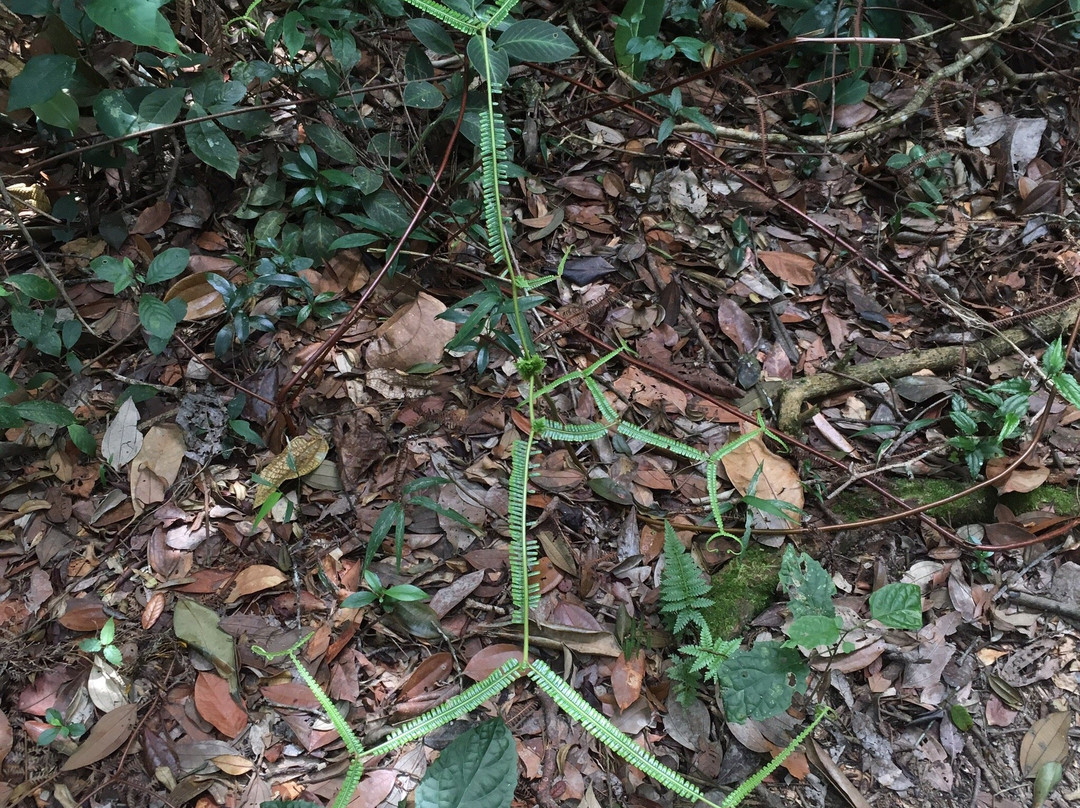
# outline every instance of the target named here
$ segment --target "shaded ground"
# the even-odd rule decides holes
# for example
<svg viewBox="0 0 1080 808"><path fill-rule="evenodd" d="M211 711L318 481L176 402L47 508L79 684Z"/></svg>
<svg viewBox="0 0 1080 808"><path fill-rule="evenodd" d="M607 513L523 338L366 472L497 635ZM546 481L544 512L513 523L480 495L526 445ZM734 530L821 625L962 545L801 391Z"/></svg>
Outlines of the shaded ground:
<svg viewBox="0 0 1080 808"><path fill-rule="evenodd" d="M1073 49L1037 23L998 36L1001 54L939 81L909 119L889 122L964 46L911 44L907 66L876 69L873 100L833 109L837 145L788 124L812 99L790 88L796 71L774 53L683 84L681 96L723 131L705 134L685 120L660 144L655 121L607 103L631 95L625 80L591 53L549 69L515 68L539 88L506 93L507 121L527 135L515 158L532 174L509 187L519 261L529 274L550 273L567 247L571 257L533 322L553 377L587 365L622 340L633 349L595 374L626 420L711 450L739 433L739 408L774 423L786 391L799 379L829 375L849 381L797 408L798 445L772 446L756 495L805 505L804 530L791 537L831 572L851 625L880 584L903 579L924 587L923 631L853 630L851 653L814 660L813 697L837 712L752 799L761 804L1029 806L1034 767L1064 751L1064 778L1046 804L1065 805L1080 795L1080 770L1071 751L1078 682L1076 623L1053 605L1077 606L1077 408L1057 399L1043 418L1048 393L1031 367L1075 318L1080 261L1075 206L1080 121ZM300 393L287 418L269 404L338 320L287 318L214 356L222 312L184 322L165 350L153 356L138 328L138 299L89 276L87 262L103 252L145 263L168 245L193 252L185 278L212 271L239 277L233 254L257 262L245 211L288 210L283 198L260 207L248 193L280 178L274 165L320 123L365 146L387 132L410 145L434 115L404 107L394 87L369 91L360 110L369 127L348 127L314 102L281 112L272 135L240 146L253 156L234 183L170 140L145 145L117 172L59 158L43 174L26 168L57 153L23 116L4 134L4 182L41 186L53 201L74 192L81 210L58 240L48 218L23 214L47 262L94 331L73 348L83 365L77 375L6 327L0 369L21 385L43 370L59 381L32 394L72 410L100 444L96 458L82 453L54 425L11 426L4 437L0 524L0 804L253 805L273 797L330 800L348 761L310 693L285 665L264 662L251 648L285 646L314 631L302 657L369 743L499 667L515 636L509 624L506 505L509 444L526 429L511 358L486 331L487 369L479 372L476 351L442 352L455 327L436 314L495 282L445 201L473 194L464 180L440 193L438 214ZM589 445L542 445L529 502L543 553L537 648L621 728L703 786L731 788L797 733L809 707L767 722L729 723L710 688L690 708L678 705L665 672L673 647L656 610L665 517L711 574L730 564L731 543L710 543L703 471L664 453L608 437ZM521 805L673 804L522 686L494 704L518 739ZM975 468L982 480L1034 448L975 508L869 527L833 528L902 509L868 486L879 483L908 503L927 504L972 482L952 408L985 412L976 435L992 439L1005 430L971 390L1021 376L1033 381L1021 425ZM412 583L432 595L431 609L341 610L343 596L362 589L360 572L371 533L392 503L404 503L400 567L391 531L373 557L382 584ZM397 805L465 722L458 722L372 765L354 806ZM414 154L363 147L357 161L415 204L420 174L435 175L450 129L440 125ZM860 365L948 345L968 345L1016 327L1024 344L983 363L974 348L929 371L850 381ZM378 240L302 270L312 288L352 304L382 261L389 242ZM304 480L274 479L288 495L259 520L255 474L292 439L313 431L326 441ZM373 83L402 80L410 30L394 22L362 31L360 72ZM109 731L71 767L74 741L35 746L48 710ZM556 390L547 405L566 422L598 417L583 385ZM745 612L739 635L782 637L786 611L761 604ZM715 31L718 51L734 53L784 38L776 23L769 31ZM35 258L7 215L5 272L37 272ZM554 16L610 54L610 25L590 10L570 19ZM122 665L78 648L113 617ZM724 463L728 489L744 494L761 456ZM778 549L790 524L752 516L754 542ZM424 491L442 510L408 502L408 483L427 476L447 481ZM269 315L295 299L270 289L247 307ZM264 52L236 35L218 65ZM690 71L676 59L647 77L658 88ZM459 144L447 176L466 177L473 153ZM969 538L985 545L1028 545L981 556L961 546ZM38 34L29 26L6 37L14 53ZM785 142L748 145L762 125ZM1029 328L1041 315L1059 317L1052 334ZM628 638L644 644L643 662L626 660ZM629 664L643 665L636 689L624 684ZM1050 597L1051 603L1011 601L1015 592ZM122 228L119 248L106 245L108 228ZM989 25L967 21L959 32L984 33ZM213 656L232 639L236 660Z"/></svg>

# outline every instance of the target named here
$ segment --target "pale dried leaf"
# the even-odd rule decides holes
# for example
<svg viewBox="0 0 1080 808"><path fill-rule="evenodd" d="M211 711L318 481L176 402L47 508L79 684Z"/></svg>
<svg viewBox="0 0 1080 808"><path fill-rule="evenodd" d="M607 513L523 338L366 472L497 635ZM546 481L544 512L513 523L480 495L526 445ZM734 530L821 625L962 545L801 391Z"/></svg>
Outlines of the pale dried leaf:
<svg viewBox="0 0 1080 808"><path fill-rule="evenodd" d="M137 724L138 705L134 704L125 704L104 715L93 728L87 737L72 756L61 766L61 771L69 771L91 765L106 758L128 741Z"/></svg>
<svg viewBox="0 0 1080 808"><path fill-rule="evenodd" d="M233 588L224 603L230 604L248 595L276 587L287 580L287 576L277 568L269 565L253 565L240 572L237 576Z"/></svg>
<svg viewBox="0 0 1080 808"><path fill-rule="evenodd" d="M100 450L103 459L115 470L121 469L137 456L143 444L143 437L137 428L140 416L137 407L130 397L121 405L103 436Z"/></svg>
<svg viewBox="0 0 1080 808"><path fill-rule="evenodd" d="M1023 777L1032 778L1043 764L1049 762L1063 762L1069 750L1068 732L1073 722L1073 716L1071 711L1052 713L1034 723L1021 741L1019 760Z"/></svg>
<svg viewBox="0 0 1080 808"><path fill-rule="evenodd" d="M365 358L371 368L389 368L405 371L416 365L436 362L441 358L445 345L455 334L456 326L450 321L435 318L447 309L439 300L425 293L420 293L416 300L402 307L376 331L375 339L367 347Z"/></svg>

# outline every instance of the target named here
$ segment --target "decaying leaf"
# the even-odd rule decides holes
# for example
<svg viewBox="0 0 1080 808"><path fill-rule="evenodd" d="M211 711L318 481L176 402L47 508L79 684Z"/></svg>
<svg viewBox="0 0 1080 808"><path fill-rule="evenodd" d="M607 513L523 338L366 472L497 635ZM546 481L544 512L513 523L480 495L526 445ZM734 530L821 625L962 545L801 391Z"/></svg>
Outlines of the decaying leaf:
<svg viewBox="0 0 1080 808"><path fill-rule="evenodd" d="M1071 711L1053 713L1035 722L1025 735L1021 742L1019 759L1022 775L1027 778L1033 778L1044 764L1050 762L1063 762L1069 750L1068 732L1073 722L1073 716Z"/></svg>
<svg viewBox="0 0 1080 808"><path fill-rule="evenodd" d="M256 507L262 505L273 490L279 487L285 481L298 478L317 469L328 453L329 446L324 436L314 432L309 432L292 440L286 449L272 459L270 463L259 472L259 476L265 479L269 484L258 483L255 490L254 503Z"/></svg>
<svg viewBox="0 0 1080 808"><path fill-rule="evenodd" d="M109 712L100 719L76 751L61 767L61 771L69 771L91 765L106 758L128 741L137 723L138 704L125 704Z"/></svg>

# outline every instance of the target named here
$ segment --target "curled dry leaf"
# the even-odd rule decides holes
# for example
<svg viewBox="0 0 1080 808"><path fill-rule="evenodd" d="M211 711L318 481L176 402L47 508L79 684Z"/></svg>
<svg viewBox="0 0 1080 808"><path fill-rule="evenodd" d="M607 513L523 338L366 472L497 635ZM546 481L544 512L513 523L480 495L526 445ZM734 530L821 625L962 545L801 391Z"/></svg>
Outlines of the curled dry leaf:
<svg viewBox="0 0 1080 808"><path fill-rule="evenodd" d="M167 303L178 298L183 300L187 306L186 314L183 319L187 321L197 321L219 315L225 311L224 301L220 293L215 290L206 279L206 273L200 273L182 278L172 285L166 293L163 301Z"/></svg>
<svg viewBox="0 0 1080 808"><path fill-rule="evenodd" d="M242 756L229 754L213 756L210 761L226 774L235 776L245 774L254 768L254 764Z"/></svg>
<svg viewBox="0 0 1080 808"><path fill-rule="evenodd" d="M456 327L451 321L435 319L447 309L439 300L425 293L420 293L416 299L401 308L376 331L375 339L368 346L365 356L370 367L377 368L391 368L403 371L420 364L437 362L441 358L445 344L455 335Z"/></svg>
<svg viewBox="0 0 1080 808"><path fill-rule="evenodd" d="M286 481L300 477L313 471L323 462L330 448L324 437L314 432L309 432L292 440L286 449L272 459L270 463L259 472L259 476L268 481L270 485L258 483L255 490L254 503L258 508L265 501L272 491Z"/></svg>
<svg viewBox="0 0 1080 808"><path fill-rule="evenodd" d="M164 610L165 604L165 595L161 592L156 592L148 601L142 612L140 622L143 629L148 631L157 622Z"/></svg>
<svg viewBox="0 0 1080 808"><path fill-rule="evenodd" d="M224 602L231 604L248 595L278 586L287 580L287 576L277 568L267 565L253 565L238 573L233 588Z"/></svg>

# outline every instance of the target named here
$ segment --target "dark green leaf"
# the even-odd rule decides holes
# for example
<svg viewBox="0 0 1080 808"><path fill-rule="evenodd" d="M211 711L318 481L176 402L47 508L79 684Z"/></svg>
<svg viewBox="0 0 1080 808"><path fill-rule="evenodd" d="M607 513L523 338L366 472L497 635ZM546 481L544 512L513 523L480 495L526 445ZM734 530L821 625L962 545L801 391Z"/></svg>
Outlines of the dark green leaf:
<svg viewBox="0 0 1080 808"><path fill-rule="evenodd" d="M821 615L808 614L799 617L794 620L788 629L788 635L793 642L806 649L812 649L822 646L831 646L839 639L840 631L838 624L838 618Z"/></svg>
<svg viewBox="0 0 1080 808"><path fill-rule="evenodd" d="M163 340L168 340L173 335L177 322L172 309L161 300L151 295L141 295L139 305L139 317L141 325L152 335Z"/></svg>
<svg viewBox="0 0 1080 808"><path fill-rule="evenodd" d="M507 55L501 51L496 51L490 39L486 39L486 50L481 35L471 37L467 45L467 53L472 67L486 80L490 81L493 87L497 89L502 87L509 75L509 60Z"/></svg>
<svg viewBox="0 0 1080 808"><path fill-rule="evenodd" d="M526 19L512 24L499 38L496 48L508 56L519 61L546 62L557 62L577 54L577 47L567 34L551 23L537 19Z"/></svg>
<svg viewBox="0 0 1080 808"><path fill-rule="evenodd" d="M348 140L336 130L322 123L312 123L307 125L305 130L311 141L333 159L350 165L355 164L357 157L356 151Z"/></svg>
<svg viewBox="0 0 1080 808"><path fill-rule="evenodd" d="M403 95L403 102L410 107L420 109L438 109L444 104L445 99L442 93L431 83L424 81L414 81L406 85Z"/></svg>
<svg viewBox="0 0 1080 808"><path fill-rule="evenodd" d="M85 454L92 457L96 455L97 449L97 444L94 438L86 428L79 424L70 424L67 428L69 436L72 441L79 450Z"/></svg>
<svg viewBox="0 0 1080 808"><path fill-rule="evenodd" d="M417 40L430 50L439 55L452 55L455 51L454 43L448 32L437 22L424 18L409 19L406 24Z"/></svg>
<svg viewBox="0 0 1080 808"><path fill-rule="evenodd" d="M179 275L186 269L190 258L190 253L187 249L174 247L165 250L154 258L149 265L146 277L146 283L151 284L163 282Z"/></svg>
<svg viewBox="0 0 1080 808"><path fill-rule="evenodd" d="M404 602L419 601L427 600L430 597L422 590L415 586L407 584L401 584L389 587L385 592L385 596L392 600Z"/></svg>
<svg viewBox="0 0 1080 808"><path fill-rule="evenodd" d="M157 9L169 0L90 0L85 6L86 13L95 23L113 34L133 44L156 48L171 53L180 53L179 46L167 20Z"/></svg>
<svg viewBox="0 0 1080 808"><path fill-rule="evenodd" d="M1054 376L1052 379L1053 384L1057 392L1066 400L1074 406L1080 408L1080 384L1075 377L1063 372Z"/></svg>
<svg viewBox="0 0 1080 808"><path fill-rule="evenodd" d="M821 615L831 618L835 615L835 608L831 600L837 590L830 576L818 562L806 553L797 553L789 544L782 559L779 577L781 584L788 592L790 601L789 606L794 617L798 618L805 615Z"/></svg>
<svg viewBox="0 0 1080 808"><path fill-rule="evenodd" d="M11 80L8 107L9 112L47 102L63 89L70 87L75 73L76 61L73 57L59 54L43 54L35 56L28 61L22 71Z"/></svg>
<svg viewBox="0 0 1080 808"><path fill-rule="evenodd" d="M75 423L74 415L65 407L53 402L37 400L24 401L14 405L14 409L20 417L33 423L63 426L68 426Z"/></svg>
<svg viewBox="0 0 1080 808"><path fill-rule="evenodd" d="M28 273L9 276L6 282L11 284L32 299L42 301L48 301L55 300L58 295L57 289L48 279Z"/></svg>
<svg viewBox="0 0 1080 808"><path fill-rule="evenodd" d="M190 125L185 128L188 145L196 156L206 164L234 178L239 168L239 156L236 148L222 129L211 120ZM205 109L194 103L188 114L189 119L207 114Z"/></svg>
<svg viewBox="0 0 1080 808"><path fill-rule="evenodd" d="M915 584L895 582L885 585L870 595L869 604L872 617L885 625L895 628L917 630L922 627L921 606L921 594L919 586Z"/></svg>
<svg viewBox="0 0 1080 808"><path fill-rule="evenodd" d="M47 100L33 105L31 109L40 120L50 125L67 129L73 133L78 127L79 115L78 103L65 91L60 91Z"/></svg>
<svg viewBox="0 0 1080 808"><path fill-rule="evenodd" d="M321 214L317 214L308 218L304 225L302 240L305 253L310 256L325 259L332 254L331 244L335 242L341 234L341 228L328 217Z"/></svg>
<svg viewBox="0 0 1080 808"><path fill-rule="evenodd" d="M181 111L183 99L186 91L184 87L167 87L153 90L139 103L138 114L140 121L140 128L150 125L165 125L174 122Z"/></svg>
<svg viewBox="0 0 1080 808"><path fill-rule="evenodd" d="M805 693L808 668L797 650L771 641L760 641L749 651L738 651L720 665L719 678L723 693L723 700L727 719L741 724L748 718L762 720L779 715L789 709L794 692Z"/></svg>
<svg viewBox="0 0 1080 808"><path fill-rule="evenodd" d="M512 735L501 719L492 719L462 734L443 750L439 757L428 769L415 792L415 808L508 808L513 798L518 776L516 746Z"/></svg>
<svg viewBox="0 0 1080 808"><path fill-rule="evenodd" d="M378 598L374 592L367 591L350 594L340 604L341 608L355 609L362 608L374 602Z"/></svg>

